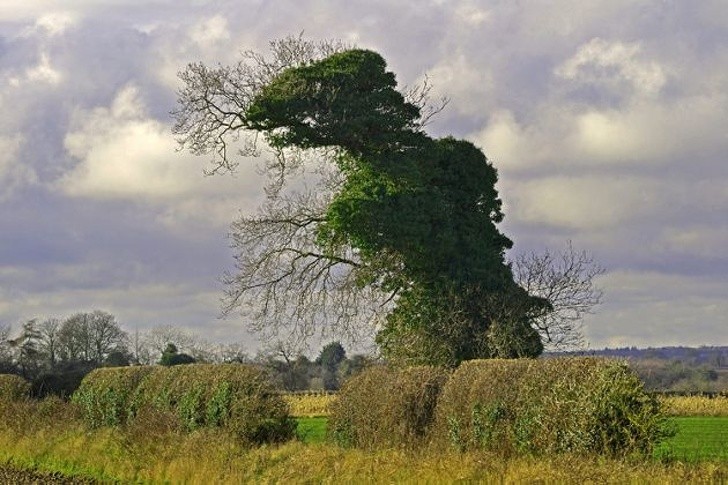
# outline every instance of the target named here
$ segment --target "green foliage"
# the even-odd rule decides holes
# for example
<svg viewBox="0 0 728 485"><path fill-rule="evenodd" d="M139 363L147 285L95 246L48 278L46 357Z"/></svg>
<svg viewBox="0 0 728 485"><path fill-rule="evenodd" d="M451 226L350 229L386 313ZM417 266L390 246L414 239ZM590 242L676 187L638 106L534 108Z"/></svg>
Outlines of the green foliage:
<svg viewBox="0 0 728 485"><path fill-rule="evenodd" d="M452 138L432 139L421 130L418 107L408 102L396 89L395 75L387 70L385 60L375 52L352 49L297 68L286 69L261 90L243 116L248 128L263 132L274 148L334 148L336 165L344 177L325 214L325 220L318 227L317 242L323 254L335 254L343 247L351 247L361 260L357 272L359 285L371 285L397 296L395 308L388 317L378 341L386 358L407 363L424 363L454 366L466 359L492 357L519 357L540 355L543 349L538 333L530 326L530 319L550 309L547 302L530 296L515 283L510 267L505 263L504 253L513 243L495 227L504 218L496 186L498 172L474 144Z"/></svg>
<svg viewBox="0 0 728 485"><path fill-rule="evenodd" d="M317 358L316 362L326 368L334 371L346 357L346 353L344 348L340 342L331 342L323 347L318 358Z"/></svg>
<svg viewBox="0 0 728 485"><path fill-rule="evenodd" d="M223 427L243 442L255 443L284 441L292 437L295 429L295 423L288 414L287 406L280 396L276 394L261 371L252 367L238 364L206 365L197 364L188 366L158 367L132 367L113 369L99 369L89 374L73 397L73 401L81 406L86 422L92 426L112 426L131 423L140 415L148 415L150 410L159 413L170 413L175 416L184 430L191 431L205 427Z"/></svg>
<svg viewBox="0 0 728 485"><path fill-rule="evenodd" d="M92 362L73 362L71 363L62 363L50 370L42 373L33 380L31 394L36 398L43 398L52 395L57 396L63 399L69 399L78 388L86 375L96 367L96 364Z"/></svg>
<svg viewBox="0 0 728 485"><path fill-rule="evenodd" d="M4 402L24 399L28 397L30 393L31 387L30 383L20 376L12 374L0 374L0 402Z"/></svg>
<svg viewBox="0 0 728 485"><path fill-rule="evenodd" d="M196 362L194 358L187 354L183 353L179 353L177 348L173 343L169 343L166 348L163 352L159 364L165 366L182 365L187 364L191 364Z"/></svg>
<svg viewBox="0 0 728 485"><path fill-rule="evenodd" d="M373 366L348 380L331 406L328 428L328 432L333 441L343 446L352 446L368 448L385 447L395 447L412 448L422 445L427 441L429 430L434 418L434 412L439 394L448 377L448 372L440 368L428 367L393 368L384 366Z"/></svg>
<svg viewBox="0 0 728 485"><path fill-rule="evenodd" d="M465 362L455 372L445 387L439 401L437 411L436 440L442 444L447 443L459 449L481 449L512 453L591 453L615 455L650 452L659 441L670 433L657 398L645 392L637 376L622 362L590 358L554 358L539 360L485 360Z"/></svg>
<svg viewBox="0 0 728 485"><path fill-rule="evenodd" d="M134 410L132 406L137 388L144 378L153 372L155 368L151 366L134 366L136 367L98 368L87 374L76 391L72 396L72 402L79 406L86 422L92 427L109 426L115 426L125 423L134 416Z"/></svg>

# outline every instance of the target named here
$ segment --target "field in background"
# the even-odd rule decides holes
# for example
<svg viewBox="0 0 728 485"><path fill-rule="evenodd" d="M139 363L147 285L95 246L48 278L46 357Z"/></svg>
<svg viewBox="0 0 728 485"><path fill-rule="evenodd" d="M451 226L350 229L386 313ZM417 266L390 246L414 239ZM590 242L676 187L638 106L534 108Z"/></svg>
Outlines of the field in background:
<svg viewBox="0 0 728 485"><path fill-rule="evenodd" d="M673 416L701 416L728 417L728 396L723 395L714 397L702 395L696 395L692 396L662 396L660 399L665 406L668 415Z"/></svg>
<svg viewBox="0 0 728 485"><path fill-rule="evenodd" d="M295 417L305 417L328 416L331 404L336 398L335 393L315 392L298 392L294 393L287 393L283 394L284 400L288 403L290 410L290 414Z"/></svg>
<svg viewBox="0 0 728 485"><path fill-rule="evenodd" d="M693 416L689 417L674 417L670 419L677 429L676 435L660 445L655 452L655 456L661 459L670 459L688 462L713 461L728 462L728 417L714 417Z"/></svg>

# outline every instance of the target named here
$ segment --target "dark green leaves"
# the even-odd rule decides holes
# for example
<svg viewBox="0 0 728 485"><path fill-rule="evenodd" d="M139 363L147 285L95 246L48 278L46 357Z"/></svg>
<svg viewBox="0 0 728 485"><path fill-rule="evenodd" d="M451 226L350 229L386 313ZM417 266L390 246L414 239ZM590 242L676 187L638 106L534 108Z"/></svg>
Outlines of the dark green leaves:
<svg viewBox="0 0 728 485"><path fill-rule="evenodd" d="M529 316L542 310L542 302L529 296L514 282L510 267L504 262L504 253L513 243L495 227L504 218L496 187L497 171L474 144L453 138L431 139L418 126L419 110L398 92L394 75L386 70L386 62L375 52L352 49L297 68L286 69L263 89L244 114L248 128L263 132L273 147L332 148L339 154L334 159L344 177L318 229L317 243L325 250L349 245L362 260L360 284L377 285L397 298L397 305L388 318L378 340L385 355L399 360L454 365L466 358L502 356L533 356L543 351L539 336L529 323Z"/></svg>

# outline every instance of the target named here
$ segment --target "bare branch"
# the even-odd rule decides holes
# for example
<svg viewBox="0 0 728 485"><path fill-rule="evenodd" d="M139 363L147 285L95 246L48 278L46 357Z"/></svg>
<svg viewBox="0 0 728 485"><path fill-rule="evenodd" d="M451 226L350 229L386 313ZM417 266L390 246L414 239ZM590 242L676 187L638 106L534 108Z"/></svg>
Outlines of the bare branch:
<svg viewBox="0 0 728 485"><path fill-rule="evenodd" d="M387 294L377 289L359 284L364 268L355 251L345 245L338 248L322 248L316 243L317 231L324 218L329 197L319 193L308 192L269 200L256 216L242 218L232 224L230 238L236 261L235 272L226 274L223 279L227 287L223 309L224 316L239 311L250 317L250 328L272 339L282 332L296 333L297 338L305 338L316 332L348 335L353 338L363 331L373 331L373 324L378 314L387 311L392 300L387 301Z"/></svg>
<svg viewBox="0 0 728 485"><path fill-rule="evenodd" d="M575 250L569 240L565 249L558 254L554 254L547 250L542 253L521 254L511 262L515 279L528 293L548 300L552 306L552 311L533 317L532 322L541 335L545 345L553 350L569 350L583 348L585 344L582 328L582 320L585 315L592 313L594 307L601 303L604 294L595 284L595 279L606 271L596 263L591 255L583 251L579 252Z"/></svg>

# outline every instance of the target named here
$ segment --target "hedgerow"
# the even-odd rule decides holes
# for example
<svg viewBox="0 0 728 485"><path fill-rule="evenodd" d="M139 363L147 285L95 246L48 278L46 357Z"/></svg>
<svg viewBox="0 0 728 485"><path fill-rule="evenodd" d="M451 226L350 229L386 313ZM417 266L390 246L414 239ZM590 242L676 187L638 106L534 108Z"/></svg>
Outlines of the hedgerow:
<svg viewBox="0 0 728 485"><path fill-rule="evenodd" d="M644 390L642 382L623 362L592 358L554 358L531 360L476 360L463 363L454 373L444 388L438 403L434 437L435 441L463 450L472 449L536 454L568 452L586 454L626 455L632 453L648 453L669 431L660 404L656 398Z"/></svg>
<svg viewBox="0 0 728 485"><path fill-rule="evenodd" d="M133 367L99 368L92 371L84 377L79 387L72 396L72 401L79 406L86 422L92 427L107 426L116 426L127 422L133 415L132 400L141 381L156 368L150 366L135 366Z"/></svg>
<svg viewBox="0 0 728 485"><path fill-rule="evenodd" d="M331 439L341 445L369 448L384 447L396 447L411 448L422 445L427 441L439 394L447 379L448 371L438 368L425 366L405 368L392 368L385 366L373 366L348 380L331 405L328 426L328 432Z"/></svg>
<svg viewBox="0 0 728 485"><path fill-rule="evenodd" d="M287 404L275 392L262 372L254 367L236 364L212 365L195 364L169 367L130 367L98 370L90 373L72 399L82 406L87 423L92 426L128 424L139 415L151 411L170 413L176 417L183 428L190 431L203 427L221 427L229 431L243 442L254 443L282 441L293 437L296 422L289 416Z"/></svg>
<svg viewBox="0 0 728 485"><path fill-rule="evenodd" d="M29 396L31 386L30 383L20 376L12 374L0 374L0 401L11 401L25 398Z"/></svg>

